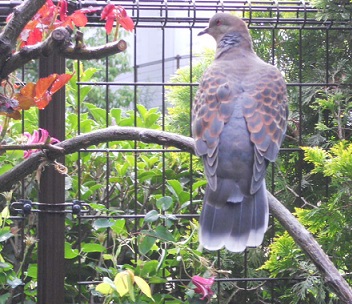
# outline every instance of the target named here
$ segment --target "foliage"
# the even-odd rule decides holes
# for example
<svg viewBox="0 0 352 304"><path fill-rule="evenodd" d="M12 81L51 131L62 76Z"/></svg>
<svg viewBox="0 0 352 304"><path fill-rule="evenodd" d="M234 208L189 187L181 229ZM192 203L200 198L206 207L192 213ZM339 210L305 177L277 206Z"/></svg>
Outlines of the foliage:
<svg viewBox="0 0 352 304"><path fill-rule="evenodd" d="M176 85L168 87L166 99L170 106L168 109L168 114L166 124L166 128L171 132L175 132L189 137L191 128L190 126L191 106L197 90L197 86L179 86ZM194 83L198 83L205 70L213 60L214 56L214 50L205 50L204 54L200 55L200 60L193 65L191 71L189 66L181 68L170 78L170 83L175 84ZM190 78L192 74L192 79Z"/></svg>
<svg viewBox="0 0 352 304"><path fill-rule="evenodd" d="M334 145L329 151L317 147L307 147L303 148L305 152L305 160L314 165L312 173L330 178L330 190L332 195L323 199L311 208L296 208L296 215L302 224L310 230L323 248L326 253L342 273L348 273L352 266L350 262L351 258L350 231L352 214L349 207L350 206L351 188L352 144L347 142L342 141ZM326 297L337 300L334 295L326 288L315 266L305 258L302 252L294 243L293 239L286 233L276 237L274 242L270 245L271 253L270 259L266 262L262 268L270 271L272 277L295 277L299 282L293 285L292 290L296 291L290 296L287 295L283 298L290 299L291 303L298 303L303 300L307 303L326 303ZM350 281L347 275L346 279Z"/></svg>
<svg viewBox="0 0 352 304"><path fill-rule="evenodd" d="M120 271L115 277L113 281L106 277L103 278L103 282L96 286L96 290L103 295L111 295L111 298L105 300L108 304L113 298L117 298L117 301L120 297L122 298L127 295L131 301L135 302L136 298L134 284L136 284L143 293L143 294L154 301L152 296L150 287L146 281L142 278L138 276L134 275L134 273L130 270Z"/></svg>
<svg viewBox="0 0 352 304"><path fill-rule="evenodd" d="M71 88L78 82L88 83L80 86L80 88L84 87L87 91L89 86L89 93L83 95L85 97L80 99L95 104L101 108L110 107L129 108L134 99L134 91L131 87L118 85L119 86L98 86L92 85L98 82L111 82L115 81L116 77L120 75L131 71L130 60L128 52L122 52L108 58L85 61L84 66L85 71L83 71L83 64L81 63L80 69L73 77L75 78L71 82ZM82 30L85 36L85 44L92 46L96 46L103 45L106 41L107 38L104 30L100 28L87 28ZM77 70L76 61L68 60L67 65L68 70ZM76 95L70 97L73 103L78 96L77 92L71 92ZM119 34L121 38L129 34L124 32ZM107 64L108 66L108 73L107 70Z"/></svg>

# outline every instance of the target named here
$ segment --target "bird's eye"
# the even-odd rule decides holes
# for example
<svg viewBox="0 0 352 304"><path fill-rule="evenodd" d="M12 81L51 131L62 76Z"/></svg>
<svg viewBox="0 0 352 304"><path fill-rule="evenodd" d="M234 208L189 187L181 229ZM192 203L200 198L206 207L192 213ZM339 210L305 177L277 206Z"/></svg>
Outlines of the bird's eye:
<svg viewBox="0 0 352 304"><path fill-rule="evenodd" d="M219 18L216 22L217 27L218 26L221 25L221 20Z"/></svg>

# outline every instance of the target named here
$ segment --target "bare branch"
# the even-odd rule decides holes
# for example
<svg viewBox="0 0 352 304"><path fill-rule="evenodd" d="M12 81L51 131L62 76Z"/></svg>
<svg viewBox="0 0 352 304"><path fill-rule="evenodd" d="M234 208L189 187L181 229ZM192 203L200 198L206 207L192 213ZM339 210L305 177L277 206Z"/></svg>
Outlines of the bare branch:
<svg viewBox="0 0 352 304"><path fill-rule="evenodd" d="M71 59L87 60L103 58L109 56L125 51L127 47L127 43L123 40L111 42L102 46L96 47L90 47L76 48L71 45L66 48L61 50L60 53L63 57Z"/></svg>
<svg viewBox="0 0 352 304"><path fill-rule="evenodd" d="M112 127L105 129L85 134L54 145L64 150L62 151L53 151L39 152L34 154L28 159L18 165L8 172L0 176L0 192L6 191L11 189L12 185L37 169L42 162L50 160L52 161L64 154L70 154L78 151L83 148L109 141L128 140L133 140L158 144L166 146L174 146L186 152L194 153L194 139L173 133L141 128L125 127ZM346 303L352 303L352 291L350 287L310 233L298 221L272 194L268 192L268 197L270 208L272 213L287 230L297 243L317 267L325 281L336 293L340 300Z"/></svg>

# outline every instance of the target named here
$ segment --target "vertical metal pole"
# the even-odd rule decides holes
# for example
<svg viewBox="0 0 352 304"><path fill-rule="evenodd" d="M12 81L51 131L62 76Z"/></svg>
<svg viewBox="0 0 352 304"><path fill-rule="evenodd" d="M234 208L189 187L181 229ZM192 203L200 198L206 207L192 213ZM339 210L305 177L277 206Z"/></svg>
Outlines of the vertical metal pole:
<svg viewBox="0 0 352 304"><path fill-rule="evenodd" d="M49 207L41 207L38 219L38 303L41 304L60 304L64 303L64 239L65 217L64 213L56 213L44 212L50 210L62 210L61 207L54 206L65 202L65 177L56 171L52 165L48 165L42 173L40 183L39 202L53 205ZM52 100L45 110L40 111L39 120L40 127L48 130L50 135L60 140L65 139L65 91L62 89L54 95ZM56 73L60 74L65 72L65 59L56 55L52 55L45 58L41 58L39 62L39 77L45 77L52 73ZM64 164L64 158L59 160L59 162Z"/></svg>

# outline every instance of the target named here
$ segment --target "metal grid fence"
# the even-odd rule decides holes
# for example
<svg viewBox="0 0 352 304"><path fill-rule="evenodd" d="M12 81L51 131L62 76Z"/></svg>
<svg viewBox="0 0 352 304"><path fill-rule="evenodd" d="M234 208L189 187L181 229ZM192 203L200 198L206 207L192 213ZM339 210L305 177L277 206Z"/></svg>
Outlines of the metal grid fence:
<svg viewBox="0 0 352 304"><path fill-rule="evenodd" d="M299 146L305 143L305 132L311 127L304 120L305 107L303 100L310 91L319 88L336 86L329 69L337 62L332 62L329 55L336 35L350 36L351 24L343 20L317 20L316 16L318 12L309 2L301 1L170 1L109 1L125 7L135 22L135 31L125 38L129 44L127 52L131 66L111 80L113 66L126 59L123 55L116 59L108 58L93 63L101 71L95 78L87 79L84 68L77 71L77 89L67 92L66 99L73 98L74 102L68 104L66 114L47 117L43 114L42 122L49 119L55 131L62 134L65 121L77 127L77 134L66 131L68 137L84 133L92 128L92 121L99 122L99 127L109 127L113 124L156 128L157 123L161 130L174 131L179 130L190 136L190 110L197 85L193 69L202 59L196 44L202 43L196 34L207 25L209 18L217 11L236 12L248 22L257 52L267 61L278 66L290 80L288 84L291 106L298 117L291 118L295 126L296 137L285 144L281 152L281 162L296 154L297 162L288 178L290 186L296 189L298 197L291 206L303 205L299 198L305 190L302 186L303 157ZM155 208L155 203L160 197L169 196L176 200L174 208L163 214L179 220L170 224L170 229L180 230L180 234L190 235L192 228L186 223L197 219L203 191L194 192L194 184L201 179L198 161L191 155L176 149L132 142L117 143L112 142L85 149L69 157L74 166L70 168L66 182L66 200L76 199L94 205L91 212L59 218L58 223L66 222L66 230L59 230L59 239L64 231L66 240L74 241L79 253L89 238L103 236L107 254L120 249L117 265L134 264L144 258L139 247L142 239L136 236L145 228L144 215ZM291 286L301 278L285 278L275 279L254 274L257 265L252 259L265 256L265 249L275 235L276 225L272 219L271 227L263 248L234 256L224 251L204 254L219 269L232 269L232 274L217 276L217 303L280 303L280 288ZM77 258L74 264L68 263L56 265L57 277L65 276L67 284L75 287L71 291L63 287L38 286L39 294L45 299L65 297L65 303L99 303L99 297L88 297L89 291L105 273L97 271L94 278L86 268L100 268L100 262L93 252ZM167 282L156 288L156 292L171 295L181 300L185 299L185 285L189 284L189 277L178 263L174 265L169 261L170 267L163 270ZM183 126L168 116L170 106L169 89L188 88L187 98L188 108L184 115L188 119ZM314 79L307 77L307 70L313 69L304 62L318 47L325 56L314 68L322 72ZM116 231L111 226L124 223L133 239L128 246L120 246L114 242L118 239L120 245L129 240L126 236L116 237ZM267 177L271 184L268 188L273 192L280 187L276 180L281 173L272 165ZM90 15L87 37L104 26L98 16ZM188 81L180 82L169 80L179 67L188 67ZM78 1L71 4L70 9L92 6L104 6L105 1ZM1 1L0 14L3 19L18 2ZM148 122L140 111L146 111L152 121L155 106L161 114L155 122ZM36 200L28 194L29 185L22 181L22 198ZM51 192L51 201L61 201L65 186L61 180L60 199ZM320 36L321 45L310 45L309 36ZM95 100L101 111L94 113L95 107L88 105L85 98ZM289 58L284 48L294 49L298 55L294 58ZM292 45L286 38L291 35L297 35L298 45ZM183 188L177 194L174 179L177 175ZM47 218L41 238L45 238L49 226L53 226ZM21 218L18 225L25 231L29 221ZM271 41L271 49L262 49L261 45L264 40ZM181 205L181 191L186 198L187 208L183 209ZM49 264L46 257L41 255L44 265L37 267L55 267ZM176 164L174 154L181 155L182 163ZM167 244L161 244L160 251L166 250ZM53 227L52 235L58 236L58 231ZM51 177L47 174L48 183L53 184ZM25 303L23 294L18 302ZM95 188L90 184L93 178L96 184ZM26 81L26 68L22 76ZM48 213L42 212L40 216L46 217ZM55 253L55 248L45 252ZM90 43L97 37L94 33ZM166 220L159 225L168 225ZM188 265L188 271L192 271L192 266ZM145 108L138 108L142 102ZM84 95L88 87L90 92ZM57 295L46 295L53 292Z"/></svg>

